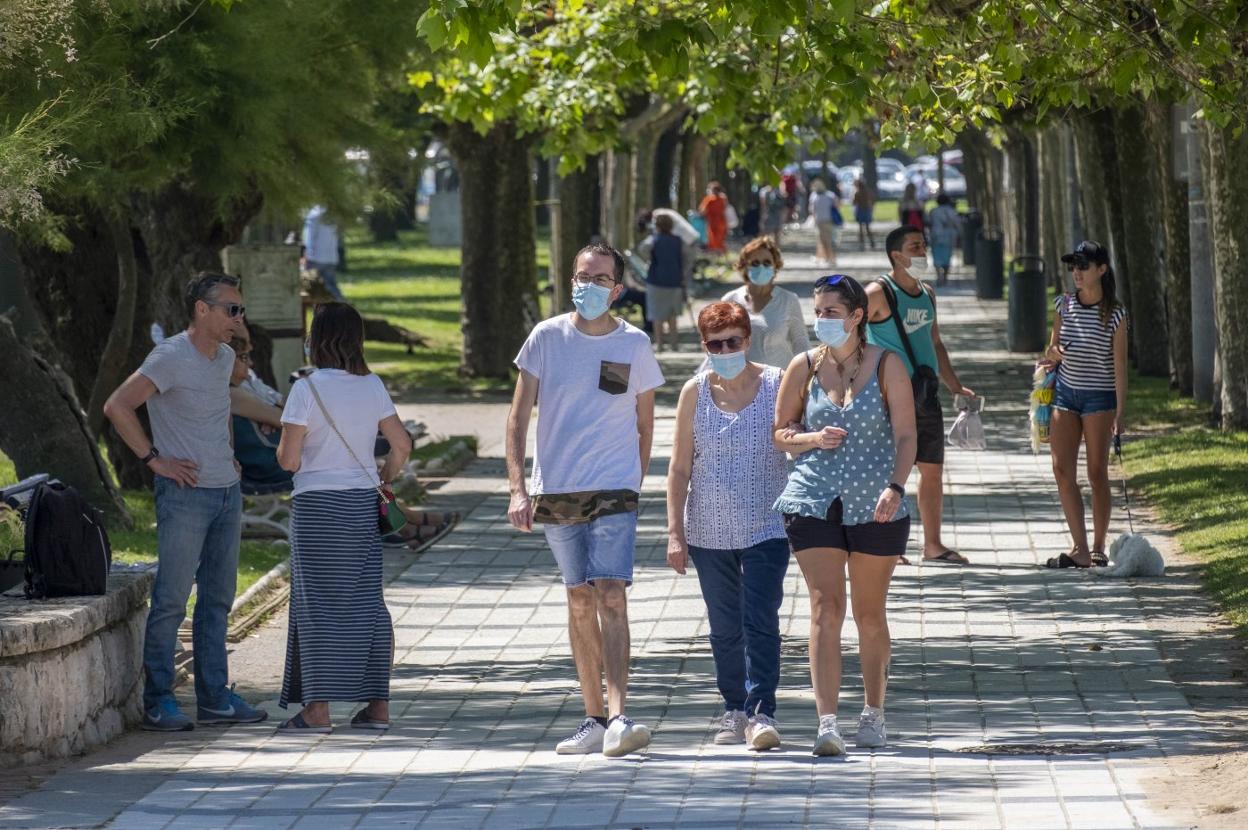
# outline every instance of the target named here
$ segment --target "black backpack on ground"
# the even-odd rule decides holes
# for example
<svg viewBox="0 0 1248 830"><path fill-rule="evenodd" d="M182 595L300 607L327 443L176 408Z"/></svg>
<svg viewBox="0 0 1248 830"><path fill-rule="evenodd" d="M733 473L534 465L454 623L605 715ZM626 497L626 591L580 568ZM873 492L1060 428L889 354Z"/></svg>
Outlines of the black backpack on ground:
<svg viewBox="0 0 1248 830"><path fill-rule="evenodd" d="M54 481L39 484L32 495L25 517L25 596L32 599L66 596L105 594L111 564L111 548L105 528L103 512L91 506L73 487Z"/></svg>

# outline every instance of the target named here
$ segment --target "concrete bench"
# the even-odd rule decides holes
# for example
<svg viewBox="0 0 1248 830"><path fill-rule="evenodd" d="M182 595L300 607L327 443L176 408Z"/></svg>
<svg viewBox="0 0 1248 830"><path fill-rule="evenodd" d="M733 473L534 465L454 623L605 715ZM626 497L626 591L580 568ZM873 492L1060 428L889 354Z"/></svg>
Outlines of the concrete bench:
<svg viewBox="0 0 1248 830"><path fill-rule="evenodd" d="M141 718L143 629L154 573L148 572L110 574L106 595L30 601L10 593L0 596L0 769L83 753L114 738Z"/></svg>

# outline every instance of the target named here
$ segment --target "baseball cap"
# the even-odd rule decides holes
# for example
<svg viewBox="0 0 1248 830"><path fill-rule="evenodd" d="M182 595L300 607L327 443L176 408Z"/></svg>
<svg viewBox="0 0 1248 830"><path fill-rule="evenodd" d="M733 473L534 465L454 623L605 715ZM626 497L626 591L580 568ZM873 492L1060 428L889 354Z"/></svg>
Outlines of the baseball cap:
<svg viewBox="0 0 1248 830"><path fill-rule="evenodd" d="M1109 265L1109 255L1105 247L1094 241L1086 240L1079 243L1071 253L1062 255L1060 260L1064 263L1072 263L1078 261L1084 261L1094 264Z"/></svg>

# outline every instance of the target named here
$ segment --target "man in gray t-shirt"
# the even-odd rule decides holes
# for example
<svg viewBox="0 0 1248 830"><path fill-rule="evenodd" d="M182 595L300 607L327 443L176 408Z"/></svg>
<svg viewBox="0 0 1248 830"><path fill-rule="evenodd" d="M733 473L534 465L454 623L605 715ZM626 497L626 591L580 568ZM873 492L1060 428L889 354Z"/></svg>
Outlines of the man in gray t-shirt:
<svg viewBox="0 0 1248 830"><path fill-rule="evenodd" d="M191 587L198 584L193 637L197 722L218 724L263 721L268 713L251 707L229 688L225 636L236 587L241 526L241 491L231 443L229 382L236 356L226 344L242 324L244 308L237 278L205 272L189 282L185 297L190 324L186 331L158 343L139 368L110 397L103 409L119 435L154 473L159 565L146 626L144 649L144 730L182 731L194 728L190 719L180 711L173 694L175 648ZM147 436L135 410L146 403L153 435Z"/></svg>

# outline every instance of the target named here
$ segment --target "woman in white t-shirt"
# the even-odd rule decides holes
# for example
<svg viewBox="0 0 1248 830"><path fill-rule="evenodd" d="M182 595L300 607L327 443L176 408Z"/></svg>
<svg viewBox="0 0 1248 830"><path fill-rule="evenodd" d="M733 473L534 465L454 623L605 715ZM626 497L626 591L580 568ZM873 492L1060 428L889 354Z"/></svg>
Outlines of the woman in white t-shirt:
<svg viewBox="0 0 1248 830"><path fill-rule="evenodd" d="M783 265L780 248L770 236L754 238L741 249L736 266L744 285L723 295L722 300L744 306L749 313L752 332L751 343L747 357L748 361L786 368L794 356L808 350L811 344L798 297L792 292L775 284L776 277Z"/></svg>
<svg viewBox="0 0 1248 830"><path fill-rule="evenodd" d="M391 620L383 599L382 555L378 524L379 490L397 474L411 452L411 441L381 380L369 371L363 355L364 325L356 309L336 301L316 307L311 328L308 353L317 371L293 385L282 416L284 429L277 453L280 465L294 474L291 522L291 585L288 644L280 705L285 709L292 700L304 704L303 711L281 724L280 732L331 732L328 704L330 700L368 703L350 720L353 728L386 729L389 725L388 698L393 646ZM379 474L373 459L374 439L379 428L391 447Z"/></svg>

